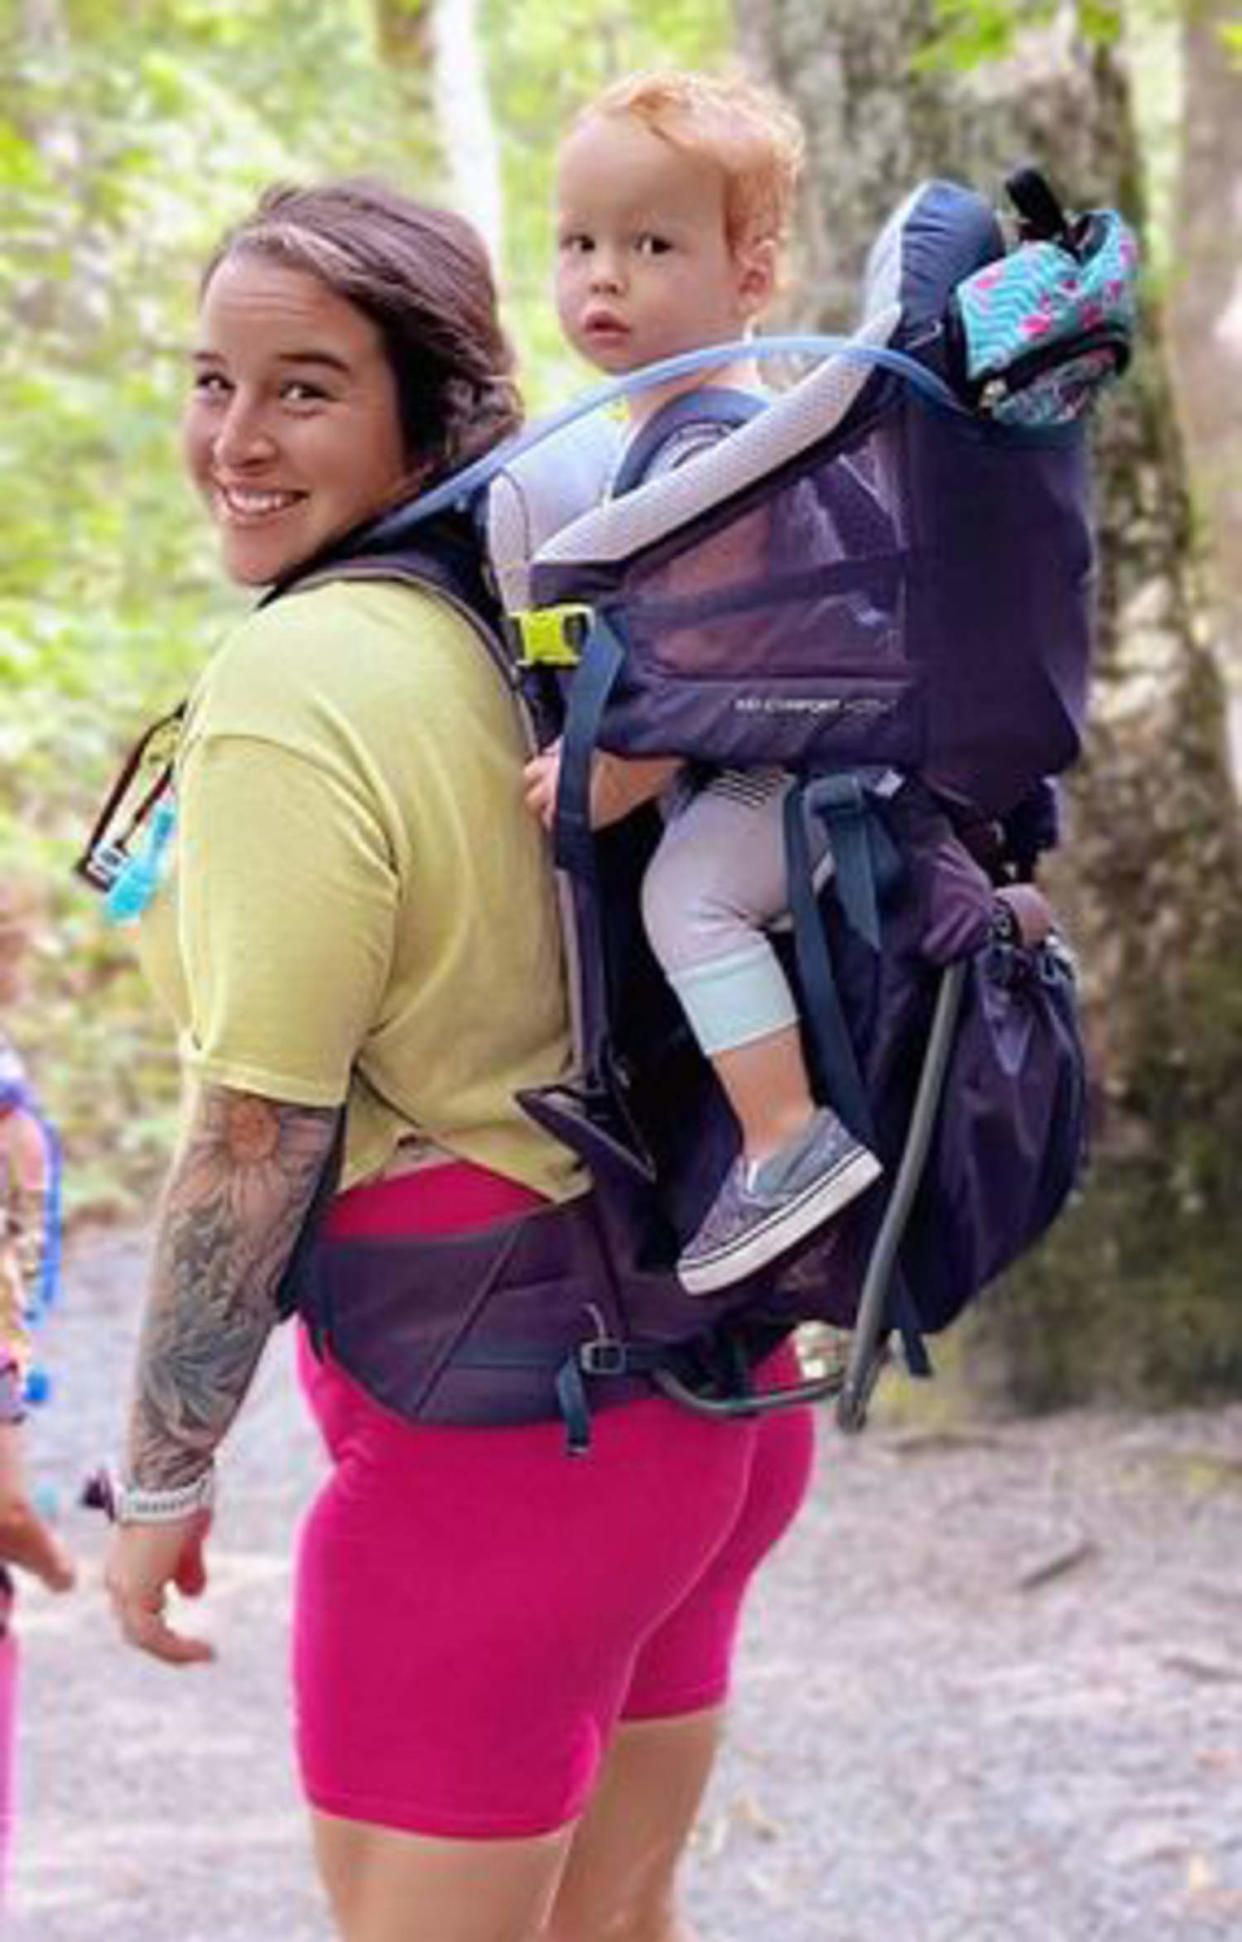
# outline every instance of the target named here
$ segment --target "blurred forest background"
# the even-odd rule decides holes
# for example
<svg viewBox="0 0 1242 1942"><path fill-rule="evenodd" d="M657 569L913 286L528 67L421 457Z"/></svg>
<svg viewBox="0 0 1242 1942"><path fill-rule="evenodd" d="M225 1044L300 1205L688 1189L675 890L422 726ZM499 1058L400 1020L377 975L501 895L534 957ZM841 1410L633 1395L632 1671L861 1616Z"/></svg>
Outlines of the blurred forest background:
<svg viewBox="0 0 1242 1942"><path fill-rule="evenodd" d="M1242 9L1213 0L887 0L523 0L0 0L0 866L33 877L44 897L31 995L11 1023L66 1138L72 1211L122 1217L147 1207L171 1140L178 1090L171 1046L131 967L129 946L68 873L102 793L140 727L180 699L230 615L208 535L178 471L176 430L198 263L266 181L368 171L453 202L478 222L495 250L532 411L559 402L586 377L559 347L547 289L551 252L549 180L557 132L580 103L615 74L651 64L747 64L788 93L807 125L811 160L797 265L782 322L850 326L864 249L892 205L926 174L956 175L993 194L1016 161L1039 160L1075 206L1118 202L1145 240L1145 321L1137 368L1100 413L1101 640L1092 743L1070 791L1069 838L1054 883L1082 958L1098 1103L1094 1166L1086 1189L1043 1250L1014 1276L968 1343L971 1378L1032 1408L1106 1393L1154 1400L1242 1393L1242 847L1227 724L1242 683Z"/></svg>

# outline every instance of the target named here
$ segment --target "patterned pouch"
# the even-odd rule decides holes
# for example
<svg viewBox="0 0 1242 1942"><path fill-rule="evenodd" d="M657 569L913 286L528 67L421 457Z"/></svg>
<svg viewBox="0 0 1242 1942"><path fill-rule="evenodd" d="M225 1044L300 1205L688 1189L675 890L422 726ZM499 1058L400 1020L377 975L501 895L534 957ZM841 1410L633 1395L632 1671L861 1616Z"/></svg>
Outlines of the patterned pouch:
<svg viewBox="0 0 1242 1942"><path fill-rule="evenodd" d="M981 411L1001 422L1031 425L1061 424L1079 416L1101 386L1120 373L1128 363L1135 319L1135 286L1138 257L1134 236L1116 211L1095 211L1077 219L1060 238L1024 241L1004 257L983 267L955 289L948 316L949 339L961 387Z"/></svg>

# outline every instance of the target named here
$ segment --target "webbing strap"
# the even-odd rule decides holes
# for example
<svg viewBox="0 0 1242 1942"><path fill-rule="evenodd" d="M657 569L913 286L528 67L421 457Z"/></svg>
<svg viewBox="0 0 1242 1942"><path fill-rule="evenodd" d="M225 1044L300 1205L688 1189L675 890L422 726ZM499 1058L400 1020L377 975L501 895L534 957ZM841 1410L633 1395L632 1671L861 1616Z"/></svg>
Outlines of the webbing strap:
<svg viewBox="0 0 1242 1942"><path fill-rule="evenodd" d="M561 742L561 759L554 827L554 857L571 879L578 947L579 1015L587 1077L597 1080L608 1028L607 954L593 831L591 825L591 776L600 724L623 660L622 644L607 620L597 615L584 643L582 659L571 684Z"/></svg>
<svg viewBox="0 0 1242 1942"><path fill-rule="evenodd" d="M834 1107L856 1138L870 1143L874 1136L870 1106L838 996L815 893L814 876L806 824L805 784L790 788L784 802L784 830L789 903L804 1011L816 1042L825 1079L831 1076Z"/></svg>
<svg viewBox="0 0 1242 1942"><path fill-rule="evenodd" d="M788 792L783 810L789 898L804 1010L814 1036L825 1081L831 1076L834 1106L855 1137L874 1148L876 1141L870 1103L840 1000L816 898L806 823L809 793L830 834L837 871L837 891L850 923L876 951L879 947L878 904L868 830L872 818L859 777L844 775L797 786ZM901 1334L907 1366L914 1376L932 1373L916 1311L899 1264L894 1260L887 1308ZM843 786L821 794L825 782Z"/></svg>
<svg viewBox="0 0 1242 1942"><path fill-rule="evenodd" d="M805 810L819 816L829 833L835 872L835 889L849 923L876 952L880 947L879 913L871 845L872 817L867 804L863 781L858 774L849 772L815 778L802 788ZM805 844L805 816L799 819L802 839Z"/></svg>
<svg viewBox="0 0 1242 1942"><path fill-rule="evenodd" d="M456 1369L527 1371L547 1370L551 1375L560 1414L565 1427L567 1453L573 1456L586 1455L590 1450L592 1409L588 1388L588 1379L620 1379L651 1375L665 1366L670 1354L665 1346L627 1342L616 1338L592 1339L564 1351L551 1350L538 1343L488 1343L463 1349L454 1355L453 1364Z"/></svg>
<svg viewBox="0 0 1242 1942"><path fill-rule="evenodd" d="M600 725L624 658L623 645L608 619L597 612L584 645L581 660L570 689L561 746L561 760L555 822L555 856L557 864L588 885L595 882L595 854L590 812L591 774Z"/></svg>

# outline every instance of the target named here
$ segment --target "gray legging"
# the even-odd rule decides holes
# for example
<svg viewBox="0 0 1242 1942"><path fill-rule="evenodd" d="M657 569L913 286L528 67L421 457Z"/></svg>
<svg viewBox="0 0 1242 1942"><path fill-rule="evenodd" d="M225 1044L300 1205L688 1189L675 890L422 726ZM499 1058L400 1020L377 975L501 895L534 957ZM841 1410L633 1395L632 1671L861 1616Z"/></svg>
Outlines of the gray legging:
<svg viewBox="0 0 1242 1942"><path fill-rule="evenodd" d="M787 771L772 768L720 772L698 791L675 805L643 883L643 913L649 940L706 1057L759 1040L797 1022L797 1010L787 981L765 931L789 911L783 832L784 802L793 781ZM828 840L817 817L807 829L813 865L820 880L831 864Z"/></svg>

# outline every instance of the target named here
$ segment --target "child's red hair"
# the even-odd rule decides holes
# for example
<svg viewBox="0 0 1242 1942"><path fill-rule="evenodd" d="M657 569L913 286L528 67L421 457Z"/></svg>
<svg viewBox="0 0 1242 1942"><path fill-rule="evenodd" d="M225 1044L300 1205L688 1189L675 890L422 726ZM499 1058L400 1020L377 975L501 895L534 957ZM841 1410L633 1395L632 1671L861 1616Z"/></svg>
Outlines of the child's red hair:
<svg viewBox="0 0 1242 1942"><path fill-rule="evenodd" d="M780 248L788 241L796 191L806 149L802 129L792 110L773 92L737 76L716 76L689 70L652 70L629 75L612 84L583 109L573 125L577 128L600 116L631 116L676 150L717 164L724 176L726 234L731 248L764 240Z"/></svg>

